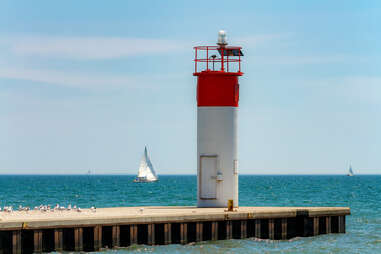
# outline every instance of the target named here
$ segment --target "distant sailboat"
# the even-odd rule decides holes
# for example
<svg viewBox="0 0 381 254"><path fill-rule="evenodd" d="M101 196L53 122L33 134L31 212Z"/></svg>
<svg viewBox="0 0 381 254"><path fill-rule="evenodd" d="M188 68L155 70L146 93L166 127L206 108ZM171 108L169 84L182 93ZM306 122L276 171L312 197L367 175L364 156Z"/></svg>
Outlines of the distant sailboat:
<svg viewBox="0 0 381 254"><path fill-rule="evenodd" d="M353 176L354 174L351 166L350 164L349 170L347 176Z"/></svg>
<svg viewBox="0 0 381 254"><path fill-rule="evenodd" d="M158 181L158 176L157 176L152 164L148 155L147 148L145 147L144 153L140 163L140 168L139 166L138 174L134 181L135 182L153 182Z"/></svg>

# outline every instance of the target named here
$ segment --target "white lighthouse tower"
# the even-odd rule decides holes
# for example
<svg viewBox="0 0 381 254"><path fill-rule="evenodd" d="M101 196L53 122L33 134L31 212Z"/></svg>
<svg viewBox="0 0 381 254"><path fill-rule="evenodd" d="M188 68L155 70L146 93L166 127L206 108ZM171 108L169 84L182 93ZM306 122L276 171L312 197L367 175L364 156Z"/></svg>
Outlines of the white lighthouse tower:
<svg viewBox="0 0 381 254"><path fill-rule="evenodd" d="M197 180L198 186L198 207L225 207L233 201L234 207L238 207L238 166L237 143L237 126L239 91L238 77L242 75L241 68L241 58L242 54L241 47L231 46L227 46L226 35L225 31L220 31L217 46L200 46L194 47L195 51L195 71L193 75L197 77L197 150L198 176Z"/></svg>

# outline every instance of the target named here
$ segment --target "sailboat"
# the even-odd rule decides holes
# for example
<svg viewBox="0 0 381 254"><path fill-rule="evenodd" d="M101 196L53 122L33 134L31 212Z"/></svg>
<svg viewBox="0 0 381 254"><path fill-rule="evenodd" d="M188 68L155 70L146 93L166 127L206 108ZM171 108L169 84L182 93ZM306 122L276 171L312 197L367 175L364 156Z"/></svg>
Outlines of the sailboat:
<svg viewBox="0 0 381 254"><path fill-rule="evenodd" d="M144 152L144 153L140 163L140 167L139 168L137 177L134 180L134 182L153 182L158 181L158 177L155 171L148 155L147 148L146 146Z"/></svg>
<svg viewBox="0 0 381 254"><path fill-rule="evenodd" d="M351 166L350 164L349 170L347 176L353 176L354 174Z"/></svg>

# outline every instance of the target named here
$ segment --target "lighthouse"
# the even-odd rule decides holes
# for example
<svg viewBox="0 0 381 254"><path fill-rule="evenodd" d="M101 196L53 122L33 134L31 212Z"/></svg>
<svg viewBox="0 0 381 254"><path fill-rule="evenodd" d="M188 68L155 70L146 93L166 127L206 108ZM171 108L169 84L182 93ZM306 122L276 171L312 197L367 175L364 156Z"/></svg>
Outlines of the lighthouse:
<svg viewBox="0 0 381 254"><path fill-rule="evenodd" d="M238 163L237 140L239 89L239 83L238 78L243 74L241 71L241 60L242 54L241 47L237 46L228 46L225 31L219 31L217 46L194 46L195 54L194 62L195 68L193 75L197 77L197 180L198 188L197 193L198 207L222 207L231 206L238 207Z"/></svg>

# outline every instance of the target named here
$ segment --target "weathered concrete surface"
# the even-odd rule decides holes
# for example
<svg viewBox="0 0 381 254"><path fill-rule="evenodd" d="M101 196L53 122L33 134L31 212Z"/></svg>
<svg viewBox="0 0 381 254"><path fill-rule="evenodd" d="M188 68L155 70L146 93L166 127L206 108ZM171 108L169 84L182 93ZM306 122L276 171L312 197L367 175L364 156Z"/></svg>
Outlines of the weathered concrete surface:
<svg viewBox="0 0 381 254"><path fill-rule="evenodd" d="M74 227L97 225L101 224L105 225L126 224L179 222L231 220L239 219L280 218L295 217L299 215L312 217L350 215L350 208L344 207L240 207L229 213L225 208L205 208L170 206L164 207L127 207L105 208L97 208L95 212L88 209L84 209L80 212L74 211L48 211L44 212L40 211L15 211L11 213L5 212L0 212L0 230L33 229L41 228Z"/></svg>

